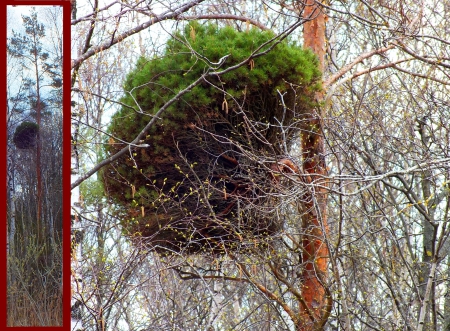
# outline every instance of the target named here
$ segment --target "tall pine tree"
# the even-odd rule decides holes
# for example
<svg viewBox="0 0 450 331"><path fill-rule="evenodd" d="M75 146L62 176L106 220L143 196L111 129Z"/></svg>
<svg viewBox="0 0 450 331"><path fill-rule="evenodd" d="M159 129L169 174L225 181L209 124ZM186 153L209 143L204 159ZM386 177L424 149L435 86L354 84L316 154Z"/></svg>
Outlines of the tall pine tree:
<svg viewBox="0 0 450 331"><path fill-rule="evenodd" d="M26 277L16 282L26 286L8 286L12 291L7 294L13 298L8 304L8 324L13 325L62 325L58 319L46 320L49 315L62 317L62 309L58 312L53 311L61 298L58 291L62 277L62 155L62 44L62 35L54 37L59 31L48 25L44 25L38 18L41 13L32 8L29 15L22 15L23 30L12 30L8 36L7 50L9 62L14 62L15 68L8 67L8 76L12 70L16 76L10 83L8 94L8 133L11 144L8 150L8 181L18 185L9 185L8 196L10 235L9 239L11 247L14 241L19 244L16 251L9 250L9 272L15 272L19 276L24 274L19 261L26 265ZM19 302L22 295L32 298L28 308L29 314L20 314L14 303ZM62 12L60 8L54 10L55 26L62 23ZM27 126L34 128L33 134L23 133L20 129ZM35 302L40 302L39 308L33 306ZM23 140L17 139L21 131ZM14 223L15 215L19 221ZM11 202L17 201L16 205Z"/></svg>

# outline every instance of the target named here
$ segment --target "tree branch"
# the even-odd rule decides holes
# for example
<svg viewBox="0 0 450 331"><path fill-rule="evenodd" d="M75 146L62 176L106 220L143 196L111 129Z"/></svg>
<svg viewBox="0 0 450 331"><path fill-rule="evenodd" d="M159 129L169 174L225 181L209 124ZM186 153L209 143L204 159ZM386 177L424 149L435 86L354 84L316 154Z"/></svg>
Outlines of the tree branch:
<svg viewBox="0 0 450 331"><path fill-rule="evenodd" d="M397 41L397 42L402 50L408 54L419 60L432 65L445 67L446 68L450 68L450 65L443 63L440 59L434 60L429 59L427 55L425 55L421 56L416 53L408 48L403 42L399 41Z"/></svg>
<svg viewBox="0 0 450 331"><path fill-rule="evenodd" d="M422 306L420 310L420 313L417 327L417 331L422 331L424 327L425 322L425 318L427 310L427 306L430 300L430 297L432 286L434 282L436 268L437 264L435 260L432 264L427 283L427 285L423 301L422 302Z"/></svg>
<svg viewBox="0 0 450 331"><path fill-rule="evenodd" d="M253 19L243 16L234 15L230 14L212 14L208 15L203 15L185 16L181 16L177 18L180 20L192 20L213 19L224 19L235 20L245 22L247 22L261 29L262 30L269 30L269 28L265 26L261 23Z"/></svg>
<svg viewBox="0 0 450 331"><path fill-rule="evenodd" d="M154 116L147 124L130 144L133 145L138 145L140 140L144 137L145 133L149 130L170 105L171 105L189 91L203 81L203 80L207 74L203 74L203 75L184 89L180 91L171 99L167 103L162 106ZM106 165L111 163L118 159L123 155L129 151L130 146L128 144L118 152L110 157L100 162L85 174L81 176L75 181L71 185L71 190L79 185L85 180L90 177Z"/></svg>
<svg viewBox="0 0 450 331"><path fill-rule="evenodd" d="M294 311L290 308L288 304L282 300L279 296L275 295L272 291L269 290L264 286L255 280L254 279L250 273L242 263L236 261L237 264L245 275L246 275L249 280L250 283L256 287L264 294L270 299L278 303L283 309L290 317L295 324L297 324L298 319Z"/></svg>
<svg viewBox="0 0 450 331"><path fill-rule="evenodd" d="M96 54L105 50L122 41L128 37L141 31L159 22L170 19L176 19L183 13L194 7L205 0L194 0L179 6L177 9L168 11L160 16L154 16L148 21L139 25L139 26L130 29L114 38L113 40L109 40L97 46L92 48L73 61L71 67L74 68L78 67L81 63L90 57Z"/></svg>
<svg viewBox="0 0 450 331"><path fill-rule="evenodd" d="M335 82L340 78L343 76L358 64L362 62L363 60L373 56L374 55L378 54L378 55L386 52L391 49L395 48L395 45L389 45L391 46L380 48L381 49L376 49L366 53L364 53L359 56L352 62L346 65L342 68L335 74L331 76L326 80L325 80L323 84L323 88L326 90L329 86Z"/></svg>
<svg viewBox="0 0 450 331"><path fill-rule="evenodd" d="M147 131L150 129L166 110L168 107L181 98L181 97L203 81L207 76L220 76L236 69L248 63L252 59L257 58L266 54L269 52L299 26L303 24L303 20L299 20L283 32L259 46L248 58L237 64L229 67L221 71L206 72L184 89L180 91L171 99L166 103L154 114L152 119L147 124L140 132L134 140L128 144L118 152L110 157L100 162L83 175L79 176L79 178L71 184L71 189L72 189L78 186L85 180L93 175L103 167L113 162L129 151L131 145L139 145L139 141L143 138ZM263 51L260 50L269 44L271 46ZM218 68L213 68L217 70Z"/></svg>

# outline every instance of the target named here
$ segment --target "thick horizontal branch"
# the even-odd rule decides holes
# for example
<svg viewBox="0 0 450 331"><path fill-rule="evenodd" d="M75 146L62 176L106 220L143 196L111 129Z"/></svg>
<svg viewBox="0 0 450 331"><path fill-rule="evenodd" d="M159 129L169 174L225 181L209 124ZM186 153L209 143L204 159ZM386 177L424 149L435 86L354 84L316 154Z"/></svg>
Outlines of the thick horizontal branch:
<svg viewBox="0 0 450 331"><path fill-rule="evenodd" d="M77 19L73 20L71 20L71 25L75 25L83 21L87 21L92 19L92 17L95 17L99 13L104 11L108 9L116 4L120 4L121 2L116 0L105 6L91 13Z"/></svg>
<svg viewBox="0 0 450 331"><path fill-rule="evenodd" d="M433 60L431 59L426 55L420 55L415 52L407 47L405 44L400 41L396 42L398 43L403 51L417 59L423 62L427 63L431 65L444 67L448 69L450 69L450 65L445 63L440 59Z"/></svg>
<svg viewBox="0 0 450 331"><path fill-rule="evenodd" d="M315 173L303 174L291 174L289 178L300 187L307 188L313 188L317 192L318 189L322 189L335 194L343 196L352 196L357 195L373 186L378 182L383 181L388 178L397 177L404 175L416 173L422 173L425 169L430 170L442 168L450 169L450 158L443 158L434 160L423 162L403 170L395 170L389 171L375 175L370 175L366 176L362 175L353 175L342 174L329 176ZM357 191L345 193L340 190L336 190L331 187L331 183L344 183L347 185L358 183L368 183L357 190ZM304 180L306 176L311 177L307 180Z"/></svg>
<svg viewBox="0 0 450 331"><path fill-rule="evenodd" d="M243 16L234 15L230 14L211 14L207 15L203 15L185 16L179 16L178 19L181 20L188 20L219 19L227 19L240 21L245 22L247 22L261 29L262 30L266 30L270 29L268 28L261 23L253 19Z"/></svg>
<svg viewBox="0 0 450 331"><path fill-rule="evenodd" d="M410 174L418 172L423 172L425 168L427 170L445 167L450 168L450 158L443 158L440 159L424 162L403 170L395 170L376 175L368 176L343 175L329 176L321 176L322 180L327 182L338 181L347 181L351 183L364 182L368 182L368 184L362 187L356 191L349 193L345 193L338 191L330 190L333 192L345 196L351 196L356 195L366 190L372 186L376 183L382 180L392 177L396 177L401 175Z"/></svg>
<svg viewBox="0 0 450 331"><path fill-rule="evenodd" d="M240 277L235 277L219 275L200 275L196 273L190 272L185 271L174 268L175 271L179 274L180 278L184 280L201 279L208 279L225 280L230 281L243 282L250 283L249 279Z"/></svg>
<svg viewBox="0 0 450 331"><path fill-rule="evenodd" d="M128 152L132 145L138 145L146 133L154 124L170 105L171 105L197 85L202 82L206 74L204 74L199 78L184 89L180 91L162 107L158 111L154 116L147 124L144 128L131 143L123 148L118 152L110 157L105 159L96 165L90 170L81 176L71 184L71 190L79 185L85 180L90 177L98 171L103 167L115 161Z"/></svg>
<svg viewBox="0 0 450 331"><path fill-rule="evenodd" d="M336 73L328 78L323 84L323 86L325 90L357 65L363 61L364 60L375 55L383 54L384 53L391 49L395 48L395 45L390 45L390 46L377 49L364 53L359 56L353 61L342 68Z"/></svg>
<svg viewBox="0 0 450 331"><path fill-rule="evenodd" d="M205 0L196 0L194 1L190 1L178 7L177 9L168 11L161 15L152 17L149 21L143 23L115 37L113 40L109 40L95 47L90 48L88 51L83 54L78 58L73 60L71 66L73 68L77 67L84 61L90 57L109 48L118 43L122 41L128 37L141 31L159 22L170 19L176 19L183 13L194 7Z"/></svg>

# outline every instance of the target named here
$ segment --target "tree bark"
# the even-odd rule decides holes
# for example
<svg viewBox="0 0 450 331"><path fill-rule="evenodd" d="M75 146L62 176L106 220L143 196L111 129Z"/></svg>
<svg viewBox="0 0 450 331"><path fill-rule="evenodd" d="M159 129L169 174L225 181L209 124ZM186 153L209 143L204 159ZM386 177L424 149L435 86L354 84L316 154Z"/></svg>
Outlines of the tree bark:
<svg viewBox="0 0 450 331"><path fill-rule="evenodd" d="M327 193L325 189L314 184L319 183L327 171L324 156L324 144L321 108L305 115L306 123L304 130L301 135L301 140L303 159L303 169L305 174L309 174L313 184L310 193L303 205L304 209L302 238L304 268L302 274L303 282L301 290L303 300L300 304L298 331L322 330L328 318L331 306L331 298L324 282L326 277L329 252L324 236L328 230L326 209L327 199ZM325 48L325 15L321 6L313 0L307 0L302 17L308 21L304 24L304 47L312 49L318 57L320 69L323 73ZM316 94L316 101L322 101L324 93L320 92Z"/></svg>
<svg viewBox="0 0 450 331"><path fill-rule="evenodd" d="M38 54L36 51L34 54L34 61L36 81L36 91L37 95L36 114L36 118L38 127L36 157L36 166L37 186L36 190L37 198L37 217L36 221L37 225L37 241L39 244L42 236L43 236L44 228L44 224L42 221L42 195L41 158L41 154L42 144L40 130L41 132L41 103L40 90L39 59ZM39 41L34 34L34 44L37 45Z"/></svg>

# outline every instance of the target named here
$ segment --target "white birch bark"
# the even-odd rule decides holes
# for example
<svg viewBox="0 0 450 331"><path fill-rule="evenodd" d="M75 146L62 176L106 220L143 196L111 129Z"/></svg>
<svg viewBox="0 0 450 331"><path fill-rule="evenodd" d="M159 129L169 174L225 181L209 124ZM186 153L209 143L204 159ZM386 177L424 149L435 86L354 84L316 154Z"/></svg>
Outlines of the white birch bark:
<svg viewBox="0 0 450 331"><path fill-rule="evenodd" d="M430 302L431 291L433 283L434 282L437 263L433 262L431 266L430 272L427 280L425 293L423 298L417 327L417 331L422 331L424 327L425 323L425 319L427 312L428 305Z"/></svg>
<svg viewBox="0 0 450 331"><path fill-rule="evenodd" d="M71 330L75 331L78 330L84 330L82 320L80 317L82 309L82 305L80 305L80 294L82 294L82 277L78 263L81 259L82 251L81 244L77 242L76 235L77 231L81 231L81 224L78 216L80 213L80 196L79 187L76 187L71 190L71 203L72 219L71 236L72 244L76 244L72 247L71 258L71 310L72 314L71 319ZM76 143L77 135L76 124L72 124L72 139L71 162L71 183L78 179L79 175L79 165L78 154L76 148Z"/></svg>

